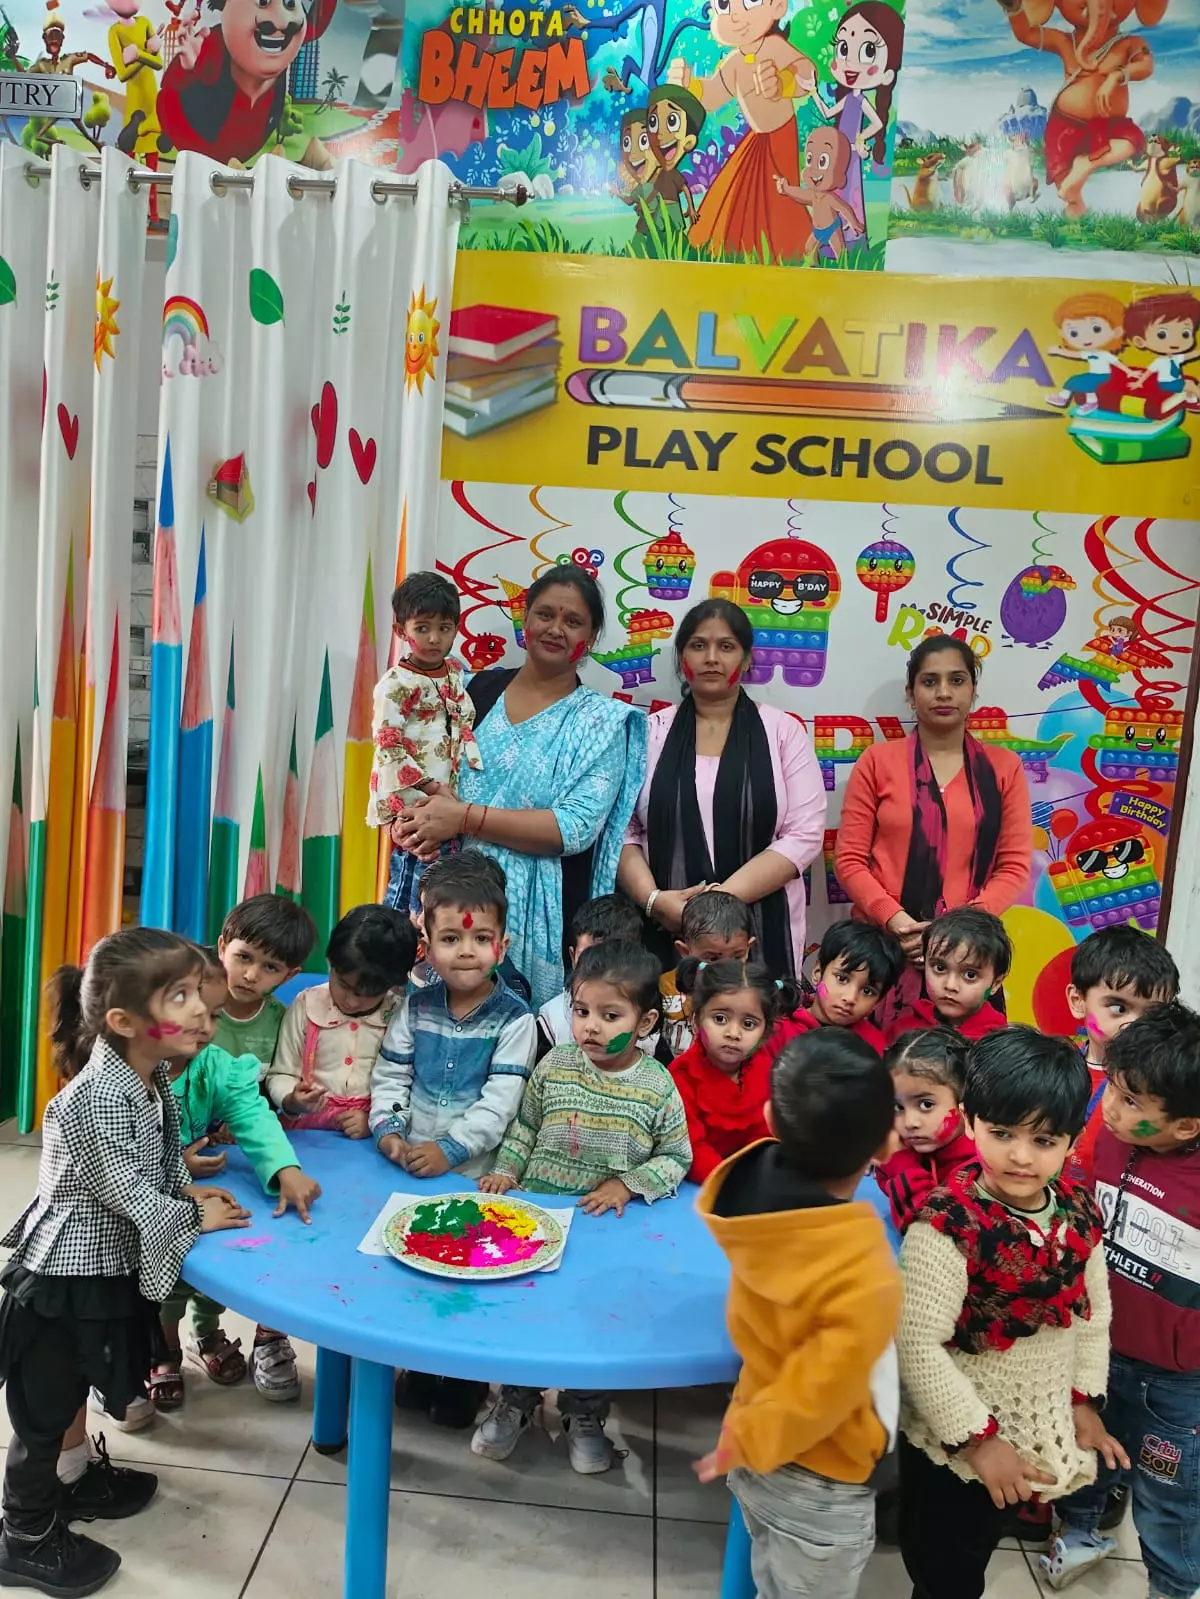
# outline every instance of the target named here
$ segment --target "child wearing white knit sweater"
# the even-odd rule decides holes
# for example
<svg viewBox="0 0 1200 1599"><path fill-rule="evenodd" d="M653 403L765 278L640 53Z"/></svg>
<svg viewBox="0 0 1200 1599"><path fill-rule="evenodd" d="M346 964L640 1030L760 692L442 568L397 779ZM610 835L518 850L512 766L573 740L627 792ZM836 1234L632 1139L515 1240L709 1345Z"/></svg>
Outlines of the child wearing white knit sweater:
<svg viewBox="0 0 1200 1599"><path fill-rule="evenodd" d="M1110 1305L1100 1217L1089 1194L1060 1175L1065 1158L1084 1125L1090 1086L1086 1065L1069 1042L1014 1026L979 1040L969 1052L962 1106L979 1154L932 1194L905 1236L902 1255L906 1292L897 1342L902 1378L901 1547L916 1599L980 1599L1007 1507L1032 1498L1059 1499L1095 1479L1097 1450L1110 1466L1127 1458L1099 1415L1107 1384Z"/></svg>

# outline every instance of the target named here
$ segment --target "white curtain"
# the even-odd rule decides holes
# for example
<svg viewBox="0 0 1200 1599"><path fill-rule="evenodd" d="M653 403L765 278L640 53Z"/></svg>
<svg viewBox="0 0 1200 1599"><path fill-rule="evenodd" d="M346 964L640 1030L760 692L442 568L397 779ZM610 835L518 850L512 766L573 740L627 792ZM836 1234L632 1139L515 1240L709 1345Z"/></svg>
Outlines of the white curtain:
<svg viewBox="0 0 1200 1599"><path fill-rule="evenodd" d="M185 153L175 167L164 315L152 668L151 750L142 918L212 939L228 907L245 893L271 887L302 896L324 937L343 908L375 897L379 842L366 824L371 688L388 656L391 588L406 559L431 564L436 531L443 375L458 219L446 167L432 161L419 171L419 198L376 198L379 170L349 162L336 167L334 194L292 188L313 175L276 158L257 164L250 187L204 157ZM410 311L426 364L404 364Z"/></svg>

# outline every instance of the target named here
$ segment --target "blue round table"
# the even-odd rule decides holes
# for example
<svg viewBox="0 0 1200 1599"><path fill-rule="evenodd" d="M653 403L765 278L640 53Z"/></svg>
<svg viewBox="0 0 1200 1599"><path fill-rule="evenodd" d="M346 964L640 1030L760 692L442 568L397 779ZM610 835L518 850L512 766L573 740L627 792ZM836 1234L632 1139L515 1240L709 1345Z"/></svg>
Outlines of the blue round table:
<svg viewBox="0 0 1200 1599"><path fill-rule="evenodd" d="M390 1195L401 1189L433 1193L472 1190L474 1183L456 1176L419 1182L385 1160L369 1142L317 1131L292 1135L299 1159L324 1190L306 1227L291 1213L278 1220L244 1156L234 1149L220 1181L254 1214L250 1229L203 1235L186 1259L186 1277L194 1287L243 1314L318 1346L313 1441L325 1453L349 1445L344 1584L345 1599L385 1599L394 1369L399 1367L485 1381L589 1389L648 1389L733 1381L740 1365L724 1325L728 1264L695 1210L695 1187L650 1207L637 1200L623 1214L575 1218L559 1270L478 1285L442 1280L356 1249ZM860 1195L887 1212L874 1181L865 1181Z"/></svg>

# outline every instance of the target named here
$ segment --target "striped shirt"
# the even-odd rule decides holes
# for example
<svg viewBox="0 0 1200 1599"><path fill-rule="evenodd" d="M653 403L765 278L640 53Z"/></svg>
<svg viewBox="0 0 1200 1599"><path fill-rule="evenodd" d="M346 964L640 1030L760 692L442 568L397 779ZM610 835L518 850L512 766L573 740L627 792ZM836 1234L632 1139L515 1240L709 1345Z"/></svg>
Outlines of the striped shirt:
<svg viewBox="0 0 1200 1599"><path fill-rule="evenodd" d="M511 1177L525 1190L538 1193L586 1194L608 1178L619 1177L632 1192L650 1201L673 1194L689 1169L692 1157L683 1104L667 1069L641 1052L632 1065L620 1071L602 1071L592 1065L578 1045L564 1045L552 1049L535 1069L526 1088L519 1111L496 1157L494 1170Z"/></svg>
<svg viewBox="0 0 1200 1599"><path fill-rule="evenodd" d="M483 1171L516 1112L535 1055L536 1023L529 1007L498 977L490 995L468 1015L456 1018L447 1006L445 986L440 981L408 994L392 1016L372 1077L370 1129L377 1142L387 1134L398 1134L410 1142L437 1142L453 1169L469 1163Z"/></svg>

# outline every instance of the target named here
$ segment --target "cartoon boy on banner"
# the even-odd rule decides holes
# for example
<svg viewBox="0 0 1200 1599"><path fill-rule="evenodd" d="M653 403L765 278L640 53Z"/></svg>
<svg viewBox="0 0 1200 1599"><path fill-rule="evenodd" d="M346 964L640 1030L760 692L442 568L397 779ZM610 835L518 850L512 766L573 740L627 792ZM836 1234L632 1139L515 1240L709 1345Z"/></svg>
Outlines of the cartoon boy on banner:
<svg viewBox="0 0 1200 1599"><path fill-rule="evenodd" d="M201 26L199 10L182 32L180 46L165 70L157 102L158 117L164 134L177 149L198 151L220 162L247 161L259 153L280 131L286 93L287 73L306 41L320 37L333 17L336 0L208 0L208 9L218 13L218 27Z"/></svg>

